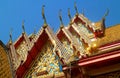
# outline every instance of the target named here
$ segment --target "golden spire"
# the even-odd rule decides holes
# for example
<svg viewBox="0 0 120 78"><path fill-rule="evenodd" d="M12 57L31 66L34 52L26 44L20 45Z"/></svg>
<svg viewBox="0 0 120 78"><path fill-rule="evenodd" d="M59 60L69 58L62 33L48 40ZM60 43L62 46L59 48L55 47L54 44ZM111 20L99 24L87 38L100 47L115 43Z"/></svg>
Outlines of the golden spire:
<svg viewBox="0 0 120 78"><path fill-rule="evenodd" d="M10 38L9 44L12 44L12 28L11 28L9 36Z"/></svg>
<svg viewBox="0 0 120 78"><path fill-rule="evenodd" d="M59 15L60 23L61 23L60 28L63 28L64 26L62 19L61 10L62 12L61 8L59 11Z"/></svg>
<svg viewBox="0 0 120 78"><path fill-rule="evenodd" d="M43 25L44 29L47 25L46 16L45 18L44 9L45 5L43 5L42 8L42 15L44 22L44 27Z"/></svg>
<svg viewBox="0 0 120 78"><path fill-rule="evenodd" d="M22 28L24 34L25 32L24 21L22 23Z"/></svg>
<svg viewBox="0 0 120 78"><path fill-rule="evenodd" d="M71 23L72 20L70 12L70 8L68 8L68 16L70 20Z"/></svg>
<svg viewBox="0 0 120 78"><path fill-rule="evenodd" d="M80 14L78 12L78 10L76 5L76 1L74 4L74 7L76 11L76 15Z"/></svg>

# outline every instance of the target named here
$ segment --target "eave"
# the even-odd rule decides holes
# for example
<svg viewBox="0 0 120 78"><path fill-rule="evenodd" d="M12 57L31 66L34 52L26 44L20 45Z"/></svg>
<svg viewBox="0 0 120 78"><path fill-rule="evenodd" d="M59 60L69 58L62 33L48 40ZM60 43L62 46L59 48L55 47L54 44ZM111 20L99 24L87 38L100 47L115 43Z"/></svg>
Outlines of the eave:
<svg viewBox="0 0 120 78"><path fill-rule="evenodd" d="M111 62L113 62L113 59L115 61L120 60L120 50L116 50L118 51L114 51L112 52L106 53L99 55L98 55L91 57L79 60L78 65L79 66L87 66L95 64L99 64L107 62L107 63ZM108 61L109 61L110 62L108 62Z"/></svg>
<svg viewBox="0 0 120 78"><path fill-rule="evenodd" d="M107 52L100 52L90 56L86 58L81 59L77 61L75 61L76 64L71 67L66 66L68 65L63 66L63 70L66 70L71 68L82 67L95 67L93 66L98 67L105 66L113 64L120 63L119 61L120 59L120 42L116 41L118 42L111 43L107 45L105 45L101 47L99 47L99 48L100 51L104 50Z"/></svg>

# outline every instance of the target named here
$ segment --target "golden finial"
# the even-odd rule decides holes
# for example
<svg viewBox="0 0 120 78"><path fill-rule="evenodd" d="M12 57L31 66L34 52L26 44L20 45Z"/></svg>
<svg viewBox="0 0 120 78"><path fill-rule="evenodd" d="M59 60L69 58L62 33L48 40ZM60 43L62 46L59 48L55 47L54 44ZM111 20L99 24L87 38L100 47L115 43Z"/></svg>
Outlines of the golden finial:
<svg viewBox="0 0 120 78"><path fill-rule="evenodd" d="M109 13L109 9L108 8L103 17L104 20L106 16L108 16Z"/></svg>
<svg viewBox="0 0 120 78"><path fill-rule="evenodd" d="M10 36L10 39L9 44L12 44L12 28L11 28L9 36Z"/></svg>
<svg viewBox="0 0 120 78"><path fill-rule="evenodd" d="M62 19L61 11L62 11L60 8L59 14L60 24L61 22L60 28L63 28L64 26Z"/></svg>
<svg viewBox="0 0 120 78"><path fill-rule="evenodd" d="M36 36L36 27L34 27L33 38Z"/></svg>
<svg viewBox="0 0 120 78"><path fill-rule="evenodd" d="M77 10L76 1L74 4L74 7L76 11L76 15L78 15L78 8Z"/></svg>
<svg viewBox="0 0 120 78"><path fill-rule="evenodd" d="M43 5L42 8L42 15L44 22L44 27L43 25L44 29L47 25L46 16L45 18L44 9L45 5Z"/></svg>
<svg viewBox="0 0 120 78"><path fill-rule="evenodd" d="M70 12L70 8L68 8L68 16L70 20L71 23L72 20Z"/></svg>
<svg viewBox="0 0 120 78"><path fill-rule="evenodd" d="M82 10L82 14L84 15L84 7Z"/></svg>
<svg viewBox="0 0 120 78"><path fill-rule="evenodd" d="M23 33L25 33L24 21L23 20L22 25Z"/></svg>
<svg viewBox="0 0 120 78"><path fill-rule="evenodd" d="M106 15L107 17L109 13L109 9L107 9L104 15L101 20L101 25L102 23L101 28L103 31L104 34L105 32L105 27L106 29L105 25L105 21Z"/></svg>
<svg viewBox="0 0 120 78"><path fill-rule="evenodd" d="M34 34L36 34L36 28L34 28Z"/></svg>

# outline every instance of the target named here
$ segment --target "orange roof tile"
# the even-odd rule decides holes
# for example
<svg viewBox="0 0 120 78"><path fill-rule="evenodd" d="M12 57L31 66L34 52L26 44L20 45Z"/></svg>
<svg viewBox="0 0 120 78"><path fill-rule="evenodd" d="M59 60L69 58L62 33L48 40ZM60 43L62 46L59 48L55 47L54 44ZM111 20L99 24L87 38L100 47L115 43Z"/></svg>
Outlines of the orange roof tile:
<svg viewBox="0 0 120 78"><path fill-rule="evenodd" d="M104 37L98 39L98 41L97 41L99 46L107 44L113 42L120 40L120 24L119 24L112 26L108 28L106 28L105 32Z"/></svg>

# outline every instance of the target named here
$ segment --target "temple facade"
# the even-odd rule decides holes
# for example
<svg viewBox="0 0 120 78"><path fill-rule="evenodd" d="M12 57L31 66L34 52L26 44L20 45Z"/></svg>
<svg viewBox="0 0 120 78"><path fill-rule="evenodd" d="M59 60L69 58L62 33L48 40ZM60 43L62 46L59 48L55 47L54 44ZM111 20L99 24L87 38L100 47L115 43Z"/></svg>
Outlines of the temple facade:
<svg viewBox="0 0 120 78"><path fill-rule="evenodd" d="M70 12L69 11L68 15L70 19L70 23L66 26L65 27L62 21L62 17L61 14L59 16L61 24L60 27L56 33L53 32L53 31L47 23L46 20L44 13L44 9L42 6L42 14L44 21L44 23L40 30L36 33L32 33L31 35L27 35L24 28L24 24L22 25L23 31L21 35L19 37L15 42L12 41L12 37L10 34L10 40L8 44L9 52L8 56L9 55L11 63L13 75L14 78L119 78L120 76L120 34L119 32L120 28L120 24L106 28L105 21L105 17L107 16L108 12L108 10L105 14L98 22L92 22L82 14L79 14L75 5L76 14L71 18Z"/></svg>

